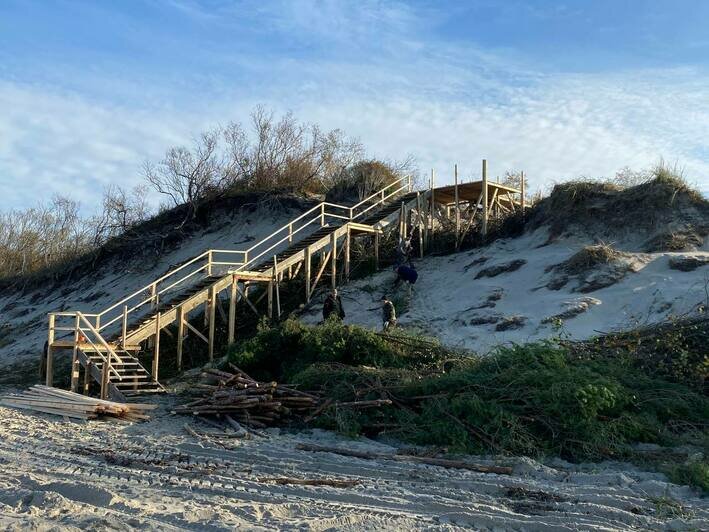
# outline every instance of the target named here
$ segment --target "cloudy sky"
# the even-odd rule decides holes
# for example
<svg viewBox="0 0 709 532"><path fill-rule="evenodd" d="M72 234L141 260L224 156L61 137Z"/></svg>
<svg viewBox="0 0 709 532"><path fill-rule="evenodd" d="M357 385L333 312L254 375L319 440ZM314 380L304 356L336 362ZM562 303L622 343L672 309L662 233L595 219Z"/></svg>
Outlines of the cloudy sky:
<svg viewBox="0 0 709 532"><path fill-rule="evenodd" d="M140 182L143 161L160 159L169 145L187 143L201 130L233 120L245 121L254 105L262 104L279 112L292 110L298 118L359 137L371 155L397 160L413 154L422 173L435 168L440 182L451 180L453 163L458 163L464 178L478 178L481 158L487 158L493 176L509 169L526 169L533 187L582 176L607 176L626 166L641 170L662 158L683 167L687 178L709 194L709 2L701 0L484 0L392 2L363 0L347 1L126 0L119 2L64 0L1 0L0 5L0 209L27 207L56 193L71 193L89 210L107 183L130 185Z"/></svg>

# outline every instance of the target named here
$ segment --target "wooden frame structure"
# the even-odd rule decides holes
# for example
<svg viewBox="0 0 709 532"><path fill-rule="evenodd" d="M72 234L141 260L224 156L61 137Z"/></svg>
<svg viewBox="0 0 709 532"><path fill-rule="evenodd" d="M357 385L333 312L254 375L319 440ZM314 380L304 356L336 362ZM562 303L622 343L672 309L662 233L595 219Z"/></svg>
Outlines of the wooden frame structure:
<svg viewBox="0 0 709 532"><path fill-rule="evenodd" d="M53 351L64 348L72 350L72 391L79 387L80 366L84 367L83 391L87 391L92 378L100 384L102 396L122 400L130 393L151 393L163 391L158 382L162 331L172 336L168 328L176 323L176 365L182 370L184 339L187 332L206 342L209 361L214 358L217 311L226 320L228 343L236 340L237 305L241 303L260 316L259 303L266 297L268 318L281 317L280 285L284 278L291 279L302 270L305 283L304 301L309 302L325 272L329 270L331 289L337 286L338 261L342 261L342 276L346 283L350 273L351 240L361 235L373 235L374 256L378 267L380 235L395 228L403 239L408 236L409 228L418 230L420 257L431 241L439 212L454 209L457 246L478 216L482 216L482 231L486 231L489 212L508 212L524 207L524 199L514 199L520 190L487 181L486 161L483 161L483 181L459 184L456 164L454 185L435 187L435 175L432 170L429 191L414 192L411 177L401 178L352 206L322 202L289 222L246 250L209 249L97 314L88 314L77 311L49 313L49 323L46 384L51 386L53 378ZM142 367L135 355L144 341L151 341L154 354L150 373ZM189 322L189 313L204 307L206 333ZM253 300L250 291L253 286L262 286L258 299ZM228 311L222 310L221 293L227 293ZM313 262L319 256L319 264L314 271ZM71 339L57 337L63 332Z"/></svg>

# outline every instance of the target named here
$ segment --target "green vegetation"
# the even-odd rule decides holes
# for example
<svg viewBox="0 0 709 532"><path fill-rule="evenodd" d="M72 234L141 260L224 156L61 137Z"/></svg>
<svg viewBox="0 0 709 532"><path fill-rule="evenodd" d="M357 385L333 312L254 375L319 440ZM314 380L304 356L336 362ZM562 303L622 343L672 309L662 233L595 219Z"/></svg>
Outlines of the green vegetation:
<svg viewBox="0 0 709 532"><path fill-rule="evenodd" d="M680 377L673 382L639 363L633 356L596 357L581 355L570 346L544 342L503 349L488 357L449 351L432 341L409 334L384 335L332 321L321 326L307 326L289 320L279 327L260 331L255 337L231 349L231 361L257 376L291 383L336 401L313 423L349 434L389 435L408 442L443 446L453 451L525 455L535 457L553 455L576 461L634 457L634 443L654 443L666 447L687 444L709 450L709 399L696 388L696 381L685 382ZM707 489L706 462L666 471L680 480ZM377 408L357 409L336 406L337 402L363 401L387 398L391 403Z"/></svg>

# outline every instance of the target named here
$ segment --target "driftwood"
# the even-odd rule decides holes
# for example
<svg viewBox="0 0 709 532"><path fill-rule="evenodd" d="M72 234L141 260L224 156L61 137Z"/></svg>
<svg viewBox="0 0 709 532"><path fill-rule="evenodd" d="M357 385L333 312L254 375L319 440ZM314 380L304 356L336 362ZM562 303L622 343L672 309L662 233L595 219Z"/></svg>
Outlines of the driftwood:
<svg viewBox="0 0 709 532"><path fill-rule="evenodd" d="M300 450L312 452L325 452L364 459L373 460L388 460L419 463L438 466L446 468L465 469L477 472L512 475L512 468L504 466L492 466L472 463L464 461L438 458L414 456L409 455L387 454L358 451L336 447L331 447L308 444L299 444L295 447Z"/></svg>
<svg viewBox="0 0 709 532"><path fill-rule="evenodd" d="M176 414L188 414L196 416L208 423L223 428L211 417L222 418L233 427L242 438L249 434L246 429L261 428L277 424L287 418L295 416L304 416L319 405L319 397L273 382L258 382L238 367L231 365L233 373L211 368L204 371L202 375L202 381L195 389L202 393L203 397L172 410Z"/></svg>

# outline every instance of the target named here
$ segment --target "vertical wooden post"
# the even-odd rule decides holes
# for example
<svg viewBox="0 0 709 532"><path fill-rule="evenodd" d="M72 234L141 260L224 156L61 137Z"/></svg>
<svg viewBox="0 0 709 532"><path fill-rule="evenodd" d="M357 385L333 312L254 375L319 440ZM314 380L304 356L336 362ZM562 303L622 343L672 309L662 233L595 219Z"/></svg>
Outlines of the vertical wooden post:
<svg viewBox="0 0 709 532"><path fill-rule="evenodd" d="M100 389L100 399L105 400L107 397L107 390L109 369L107 361L102 364L101 378ZM108 362L108 355L106 359Z"/></svg>
<svg viewBox="0 0 709 532"><path fill-rule="evenodd" d="M380 233L377 229L374 235L374 248L375 266L375 270L379 270L379 259L380 237Z"/></svg>
<svg viewBox="0 0 709 532"><path fill-rule="evenodd" d="M434 169L431 169L431 182L430 205L430 222L429 245L429 249L433 241L435 218L435 173Z"/></svg>
<svg viewBox="0 0 709 532"><path fill-rule="evenodd" d="M159 311L156 315L156 320L154 348L154 354L152 364L152 378L154 381L158 381L159 365L160 338L161 326L161 314Z"/></svg>
<svg viewBox="0 0 709 532"><path fill-rule="evenodd" d="M153 283L150 288L151 296L151 309L152 309L156 308L157 304L157 296L156 283Z"/></svg>
<svg viewBox="0 0 709 532"><path fill-rule="evenodd" d="M123 310L122 325L122 329L121 344L124 348L126 344L127 329L128 319L127 314L128 316L128 309L127 305L124 305Z"/></svg>
<svg viewBox="0 0 709 532"><path fill-rule="evenodd" d="M268 314L269 319L273 319L273 279L272 277L269 281L267 290Z"/></svg>
<svg viewBox="0 0 709 532"><path fill-rule="evenodd" d="M178 323L177 342L177 346L176 363L178 371L182 371L182 357L183 349L184 333L185 323L184 308L180 305L177 309L177 319Z"/></svg>
<svg viewBox="0 0 709 532"><path fill-rule="evenodd" d="M52 344L54 343L55 333L55 321L56 317L54 314L50 314L48 319L49 323L47 344L45 381L46 385L51 387L53 384L53 349Z"/></svg>
<svg viewBox="0 0 709 532"><path fill-rule="evenodd" d="M212 275L212 250L207 251L207 275L210 276Z"/></svg>
<svg viewBox="0 0 709 532"><path fill-rule="evenodd" d="M83 388L82 392L85 396L89 394L91 379L91 367L93 363L89 360L86 365L84 369Z"/></svg>
<svg viewBox="0 0 709 532"><path fill-rule="evenodd" d="M337 285L337 281L336 277L337 271L337 242L336 231L331 234L331 285L332 289L335 289Z"/></svg>
<svg viewBox="0 0 709 532"><path fill-rule="evenodd" d="M489 213L488 206L488 189L487 166L487 160L483 158L482 163L482 204L482 235L485 236L487 235Z"/></svg>
<svg viewBox="0 0 709 532"><path fill-rule="evenodd" d="M274 254L273 260L274 266L274 274L273 276L275 284L276 313L277 318L280 319L281 314L280 297L279 278L277 258Z"/></svg>
<svg viewBox="0 0 709 532"><path fill-rule="evenodd" d="M209 290L209 325L208 348L209 362L213 361L214 355L214 347L216 312L216 300L217 294L214 285L212 285Z"/></svg>
<svg viewBox="0 0 709 532"><path fill-rule="evenodd" d="M454 179L455 187L454 185L455 208L455 222L456 242L455 247L457 251L460 246L460 217L459 198L458 175L458 167L455 163L454 170Z"/></svg>
<svg viewBox="0 0 709 532"><path fill-rule="evenodd" d="M423 216L422 207L422 201L421 196L419 192L417 192L417 204L418 228L419 258L423 258L424 242L423 236L424 228Z"/></svg>
<svg viewBox="0 0 709 532"><path fill-rule="evenodd" d="M526 206L525 203L525 175L523 170L521 173L521 181L520 185L521 197L521 209L522 215L524 215Z"/></svg>
<svg viewBox="0 0 709 532"><path fill-rule="evenodd" d="M75 322L74 346L73 348L71 368L71 383L70 388L72 392L76 392L78 387L79 377L80 374L78 366L78 346L80 339L80 318L77 312Z"/></svg>
<svg viewBox="0 0 709 532"><path fill-rule="evenodd" d="M237 300L237 277L233 274L232 279L230 295L229 317L228 330L228 343L230 344L235 341L236 310Z"/></svg>
<svg viewBox="0 0 709 532"><path fill-rule="evenodd" d="M306 247L304 251L304 269L305 283L306 303L310 303L311 289L311 254L310 247Z"/></svg>
<svg viewBox="0 0 709 532"><path fill-rule="evenodd" d="M325 206L323 202L321 205L321 227L324 227L325 225Z"/></svg>
<svg viewBox="0 0 709 532"><path fill-rule="evenodd" d="M346 234L345 238L344 249L344 274L346 281L349 281L350 271L350 263L351 241L351 233L349 225L348 225Z"/></svg>

